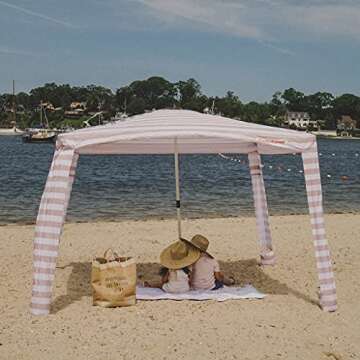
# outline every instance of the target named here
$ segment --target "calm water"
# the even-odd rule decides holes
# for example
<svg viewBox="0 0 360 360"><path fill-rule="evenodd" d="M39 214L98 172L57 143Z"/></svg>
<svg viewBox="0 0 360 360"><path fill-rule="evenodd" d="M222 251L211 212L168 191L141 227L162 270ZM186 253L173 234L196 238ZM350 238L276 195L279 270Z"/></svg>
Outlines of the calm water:
<svg viewBox="0 0 360 360"><path fill-rule="evenodd" d="M67 221L83 221L99 219L107 219L157 217L175 217L174 205L175 185L172 156L152 156L81 156L67 217ZM253 208L251 186L247 164L222 159L216 155L181 155L181 188L183 215L189 217L253 215ZM49 168L54 149L52 144L23 144L20 137L12 137L0 136L0 223L25 222L34 222ZM323 186L325 212L360 212L360 140L335 140L319 139L320 162ZM307 206L303 174L298 171L302 169L301 157L297 155L283 156L263 156L265 178L270 214L307 213ZM234 155L238 159L246 160L245 156Z"/></svg>

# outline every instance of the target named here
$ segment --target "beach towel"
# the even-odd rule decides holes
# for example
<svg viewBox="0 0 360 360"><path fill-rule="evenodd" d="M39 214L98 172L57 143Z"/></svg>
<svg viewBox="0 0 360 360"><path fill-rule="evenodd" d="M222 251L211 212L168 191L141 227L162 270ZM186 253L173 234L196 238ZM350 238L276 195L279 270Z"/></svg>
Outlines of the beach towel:
<svg viewBox="0 0 360 360"><path fill-rule="evenodd" d="M266 296L251 285L247 285L244 287L224 287L217 290L192 290L185 293L177 294L167 293L162 290L157 288L153 288L143 287L138 286L136 292L136 298L139 300L199 300L197 301L206 300L214 300L219 301L245 299L261 299Z"/></svg>

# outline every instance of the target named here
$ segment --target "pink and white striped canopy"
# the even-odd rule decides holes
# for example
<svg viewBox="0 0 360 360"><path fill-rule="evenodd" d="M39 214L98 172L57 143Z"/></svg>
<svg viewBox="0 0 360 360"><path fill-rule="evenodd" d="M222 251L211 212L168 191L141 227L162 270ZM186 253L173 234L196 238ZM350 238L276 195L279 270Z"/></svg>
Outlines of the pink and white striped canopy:
<svg viewBox="0 0 360 360"><path fill-rule="evenodd" d="M179 153L249 153L256 150L261 154L275 154L298 153L302 152L311 146L315 140L315 136L304 132L272 127L239 121L215 115L204 114L187 110L159 110L132 117L128 120L115 122L105 125L82 129L67 134L59 135L58 144L64 147L73 149L79 154L167 154L174 153L174 140L177 139L177 145Z"/></svg>
<svg viewBox="0 0 360 360"><path fill-rule="evenodd" d="M55 152L40 205L36 224L33 255L34 265L31 310L34 315L44 315L49 314L60 239L74 179L79 155L84 154L172 154L176 150L180 153L248 153L249 163L260 247L261 264L270 265L275 264L275 254L273 249L261 163L261 154L273 154L302 153L304 170L320 289L319 295L321 307L326 311L335 311L337 307L335 283L328 244L326 239L323 215L321 184L316 140L315 136L306 133L243 122L222 117L183 110L160 110L106 125L89 128L58 136Z"/></svg>

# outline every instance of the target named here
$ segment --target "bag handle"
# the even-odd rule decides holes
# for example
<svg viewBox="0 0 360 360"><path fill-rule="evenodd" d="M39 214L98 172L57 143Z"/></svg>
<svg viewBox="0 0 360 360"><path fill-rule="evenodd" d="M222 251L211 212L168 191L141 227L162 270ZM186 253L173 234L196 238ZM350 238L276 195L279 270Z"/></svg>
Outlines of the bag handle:
<svg viewBox="0 0 360 360"><path fill-rule="evenodd" d="M111 261L115 261L118 257L119 259L119 255L111 248L108 248L104 253L104 257L108 262Z"/></svg>

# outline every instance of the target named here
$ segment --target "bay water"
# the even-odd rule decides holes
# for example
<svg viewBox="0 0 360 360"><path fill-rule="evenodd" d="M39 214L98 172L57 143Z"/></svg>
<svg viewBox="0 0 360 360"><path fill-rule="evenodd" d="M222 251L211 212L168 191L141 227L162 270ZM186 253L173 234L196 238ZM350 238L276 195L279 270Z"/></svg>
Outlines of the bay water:
<svg viewBox="0 0 360 360"><path fill-rule="evenodd" d="M174 160L172 155L116 155L106 156L84 155L80 158L66 221L86 221L175 217L175 193ZM181 155L180 160L182 213L184 217L192 218L197 217L247 216L254 214L251 182L246 155L227 155L231 159L225 159L217 155ZM34 223L54 151L54 144L35 144L23 143L20 137L0 136L0 224L15 223ZM360 212L360 140L343 139L318 139L325 212L329 213ZM300 214L308 212L301 155L262 156L264 177L270 214Z"/></svg>

